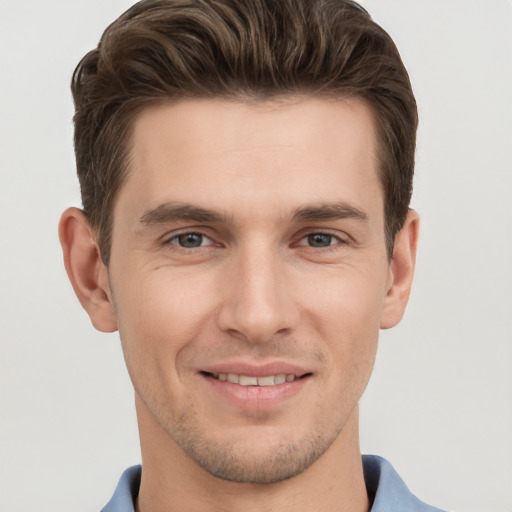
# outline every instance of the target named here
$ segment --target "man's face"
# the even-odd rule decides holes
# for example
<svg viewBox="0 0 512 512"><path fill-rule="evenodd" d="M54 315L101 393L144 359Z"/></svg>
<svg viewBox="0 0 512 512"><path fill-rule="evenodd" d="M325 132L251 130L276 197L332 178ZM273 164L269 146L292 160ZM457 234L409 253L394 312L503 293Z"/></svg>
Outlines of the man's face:
<svg viewBox="0 0 512 512"><path fill-rule="evenodd" d="M278 481L299 473L320 457L342 434L345 425L357 416L357 403L371 374L391 274L385 246L383 193L377 175L375 128L370 110L359 100L335 101L299 97L276 102L246 104L213 100L192 100L146 109L135 122L129 179L120 190L113 212L113 236L109 278L116 316L128 368L136 390L142 439L146 431L160 429L164 437L209 473L228 480L262 482Z"/></svg>

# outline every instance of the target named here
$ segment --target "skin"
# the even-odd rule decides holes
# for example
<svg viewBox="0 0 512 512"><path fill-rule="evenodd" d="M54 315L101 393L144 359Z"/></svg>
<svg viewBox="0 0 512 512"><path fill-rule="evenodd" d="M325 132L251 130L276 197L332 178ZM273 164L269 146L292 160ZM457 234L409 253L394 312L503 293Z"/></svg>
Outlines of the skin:
<svg viewBox="0 0 512 512"><path fill-rule="evenodd" d="M387 258L384 231L384 197L377 173L375 125L370 109L361 100L330 100L298 96L274 102L238 103L219 100L189 100L148 108L135 120L130 172L115 201L110 267L103 266L93 231L79 209L69 209L62 215L60 231L67 271L76 292L96 328L105 331L119 330L127 365L134 386L144 468L137 508L144 512L177 510L246 511L368 511L358 438L358 402L369 380L376 353L379 329L392 327L401 320L408 298L414 269L419 217L412 210L396 240L392 260ZM214 380L208 371L235 369L247 374L265 366L267 373L278 373L284 366L302 377L289 385L248 389Z"/></svg>

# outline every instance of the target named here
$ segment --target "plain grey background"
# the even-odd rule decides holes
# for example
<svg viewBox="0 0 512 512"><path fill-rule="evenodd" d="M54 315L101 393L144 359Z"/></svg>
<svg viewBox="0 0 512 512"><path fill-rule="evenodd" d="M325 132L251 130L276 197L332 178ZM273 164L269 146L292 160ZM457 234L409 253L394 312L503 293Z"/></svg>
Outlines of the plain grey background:
<svg viewBox="0 0 512 512"><path fill-rule="evenodd" d="M442 508L471 512L511 512L512 452L512 37L512 3L507 0L367 0L362 2L395 39L411 76L419 104L421 121L418 146L416 186L413 205L422 215L422 230L416 280L408 311L402 325L382 335L375 372L362 401L362 450L388 457L417 496ZM108 500L123 469L140 460L131 385L124 367L118 336L96 333L80 307L65 276L56 226L63 208L80 204L72 147L72 104L68 85L72 71L82 55L95 46L105 26L132 3L126 0L24 0L0 0L0 512L82 512L100 509Z"/></svg>

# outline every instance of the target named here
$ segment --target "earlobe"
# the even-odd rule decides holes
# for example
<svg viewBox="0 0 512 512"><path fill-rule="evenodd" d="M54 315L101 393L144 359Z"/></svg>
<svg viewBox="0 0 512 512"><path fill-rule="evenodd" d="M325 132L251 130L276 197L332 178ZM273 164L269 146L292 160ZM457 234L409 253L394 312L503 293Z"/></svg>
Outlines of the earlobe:
<svg viewBox="0 0 512 512"><path fill-rule="evenodd" d="M63 252L65 268L74 290L81 304L87 312L95 328L104 332L112 332L118 330L109 286L108 271L103 262L91 226L82 211L76 208L69 208L62 214L59 225L59 236Z"/></svg>
<svg viewBox="0 0 512 512"><path fill-rule="evenodd" d="M390 265L390 284L384 304L381 320L380 329L387 329L393 327L399 323L405 312L409 297L413 279L416 259L416 255L419 233L419 216L414 210L410 210L403 227L396 236L393 255Z"/></svg>

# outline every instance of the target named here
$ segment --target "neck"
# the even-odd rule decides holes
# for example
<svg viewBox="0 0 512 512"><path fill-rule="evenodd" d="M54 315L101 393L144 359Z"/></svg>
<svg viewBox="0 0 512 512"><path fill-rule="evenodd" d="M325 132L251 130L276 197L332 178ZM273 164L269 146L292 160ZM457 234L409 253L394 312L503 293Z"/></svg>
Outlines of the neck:
<svg viewBox="0 0 512 512"><path fill-rule="evenodd" d="M358 412L356 408L340 434L325 453L305 471L285 481L268 484L239 483L222 480L206 472L188 457L161 428L141 403L136 403L140 429L143 469L140 489L136 505L136 512L175 512L184 510L194 512L236 512L242 510L246 512L307 512L315 511L330 512L368 512L370 508L364 480L358 433Z"/></svg>

